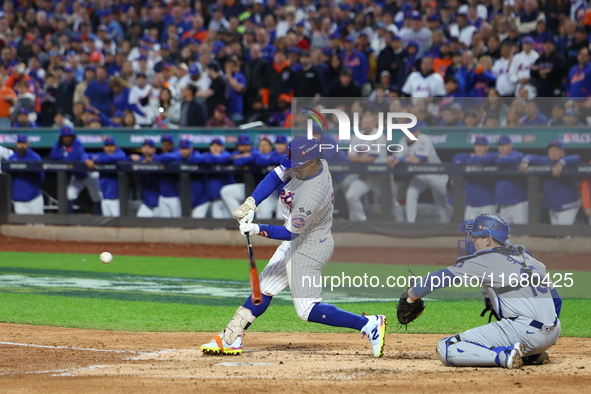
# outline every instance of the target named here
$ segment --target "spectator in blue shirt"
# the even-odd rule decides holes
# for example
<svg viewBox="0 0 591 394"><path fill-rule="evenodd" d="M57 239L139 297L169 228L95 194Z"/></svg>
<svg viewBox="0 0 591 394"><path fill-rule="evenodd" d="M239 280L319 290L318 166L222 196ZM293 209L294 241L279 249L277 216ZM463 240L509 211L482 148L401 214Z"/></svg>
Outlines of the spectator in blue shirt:
<svg viewBox="0 0 591 394"><path fill-rule="evenodd" d="M112 116L113 97L113 93L109 86L109 81L107 71L104 66L98 67L96 72L97 78L89 83L84 94L88 99L90 105L106 115L108 117Z"/></svg>
<svg viewBox="0 0 591 394"><path fill-rule="evenodd" d="M341 58L343 62L343 65L351 70L353 74L353 78L359 85L361 88L368 80L369 66L367 58L363 53L355 49L355 41L353 37L349 36L345 39L345 45L344 43L345 50L341 54Z"/></svg>
<svg viewBox="0 0 591 394"><path fill-rule="evenodd" d="M589 56L589 50L586 46L579 50L577 58L578 60L578 65L573 66L570 70L567 79L565 89L568 97L587 97L591 96L591 64L589 64L590 57Z"/></svg>
<svg viewBox="0 0 591 394"><path fill-rule="evenodd" d="M12 175L12 198L14 206L14 210L16 214L35 214L40 215L44 214L44 203L41 190L41 186L45 178L43 170L39 172L14 172ZM12 156L8 158L9 161L40 162L41 158L38 154L29 148L28 136L20 133L17 138L16 150Z"/></svg>
<svg viewBox="0 0 591 394"><path fill-rule="evenodd" d="M234 56L228 60L225 65L225 74L229 87L229 95L228 108L230 120L232 120L236 125L240 125L244 119L243 112L244 114L244 97L247 86L247 81L245 76L240 71L240 63L237 57Z"/></svg>

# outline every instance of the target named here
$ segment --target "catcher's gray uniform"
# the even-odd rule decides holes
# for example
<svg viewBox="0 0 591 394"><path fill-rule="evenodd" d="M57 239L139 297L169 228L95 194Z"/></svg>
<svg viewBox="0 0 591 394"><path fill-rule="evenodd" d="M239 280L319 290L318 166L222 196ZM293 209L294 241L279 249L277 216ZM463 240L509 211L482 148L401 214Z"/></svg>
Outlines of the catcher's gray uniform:
<svg viewBox="0 0 591 394"><path fill-rule="evenodd" d="M454 265L423 278L423 282L412 289L414 295L421 298L435 289L450 286L454 279L462 278L470 283L470 278L482 279L482 292L489 307L499 321L475 328L451 337L440 340L437 346L437 353L444 364L454 366L503 366L498 356L509 347L518 342L525 346L525 356L539 355L552 346L559 337L561 330L559 316L562 302L547 274L545 265L538 261L521 246L510 246L481 250L471 255L459 258ZM510 278L518 278L523 281L519 284Z"/></svg>

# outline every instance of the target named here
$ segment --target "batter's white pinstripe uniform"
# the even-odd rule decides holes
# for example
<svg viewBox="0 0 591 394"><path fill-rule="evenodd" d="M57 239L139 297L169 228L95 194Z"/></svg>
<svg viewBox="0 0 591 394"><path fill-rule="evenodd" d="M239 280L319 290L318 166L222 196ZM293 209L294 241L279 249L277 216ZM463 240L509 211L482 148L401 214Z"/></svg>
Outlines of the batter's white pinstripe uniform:
<svg viewBox="0 0 591 394"><path fill-rule="evenodd" d="M276 295L289 285L296 310L300 318L307 320L311 309L316 303L321 302L322 287L309 286L306 279L306 285L302 287L302 277L310 277L312 281L316 276L316 283L320 283L322 270L332 255L334 248L334 243L331 232L333 208L333 193L332 180L326 160L322 160L322 170L316 175L305 180L300 180L292 176L292 171L282 166L278 166L274 170L282 181L289 181L284 187L280 195L282 215L285 220L285 227L293 234L299 235L290 241L285 241L280 245L263 271L260 277L262 293L271 296Z"/></svg>

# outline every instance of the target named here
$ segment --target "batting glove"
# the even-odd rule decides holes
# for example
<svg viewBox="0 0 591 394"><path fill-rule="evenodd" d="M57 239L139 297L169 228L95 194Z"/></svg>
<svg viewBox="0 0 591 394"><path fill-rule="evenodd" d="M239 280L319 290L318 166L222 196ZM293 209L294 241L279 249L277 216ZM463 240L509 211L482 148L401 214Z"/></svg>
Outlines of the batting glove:
<svg viewBox="0 0 591 394"><path fill-rule="evenodd" d="M252 236L253 235L258 235L260 232L260 228L258 224L250 223L241 223L239 227L240 233L245 236L246 236L247 233Z"/></svg>
<svg viewBox="0 0 591 394"><path fill-rule="evenodd" d="M245 223L252 223L252 222L254 218L254 212L253 210L249 210L247 215L239 221L240 224Z"/></svg>
<svg viewBox="0 0 591 394"><path fill-rule="evenodd" d="M233 216L238 220L240 220L244 218L249 212L249 210L256 211L257 209L256 203L253 197L248 197L243 204L238 207L233 213Z"/></svg>

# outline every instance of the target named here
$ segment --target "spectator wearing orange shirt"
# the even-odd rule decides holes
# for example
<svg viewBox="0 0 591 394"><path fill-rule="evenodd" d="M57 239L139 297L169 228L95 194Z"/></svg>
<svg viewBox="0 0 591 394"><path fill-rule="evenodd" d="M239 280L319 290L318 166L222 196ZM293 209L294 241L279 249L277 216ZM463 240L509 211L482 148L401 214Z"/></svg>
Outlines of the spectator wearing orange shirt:
<svg viewBox="0 0 591 394"><path fill-rule="evenodd" d="M434 60L434 72L440 74L444 79L446 72L447 68L452 64L452 53L450 49L450 44L449 40L445 39L441 42L439 49L439 54Z"/></svg>
<svg viewBox="0 0 591 394"><path fill-rule="evenodd" d="M17 96L13 89L5 85L6 78L0 74L0 85L3 88L0 88L0 129L9 129L11 125L10 112L11 107L17 99Z"/></svg>

